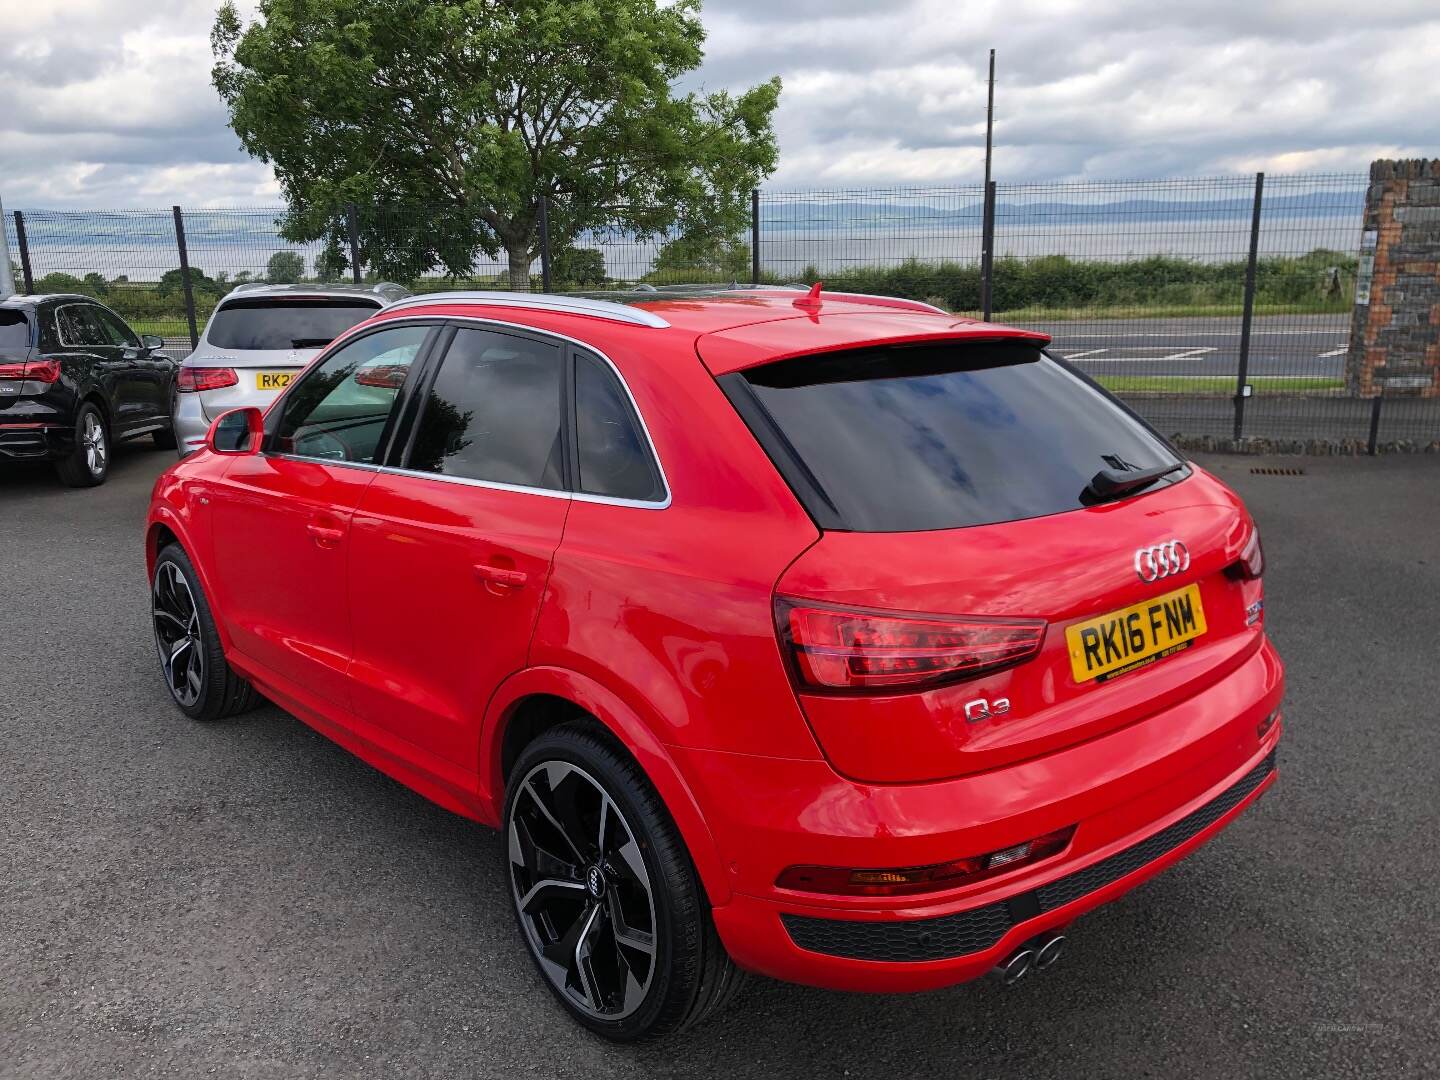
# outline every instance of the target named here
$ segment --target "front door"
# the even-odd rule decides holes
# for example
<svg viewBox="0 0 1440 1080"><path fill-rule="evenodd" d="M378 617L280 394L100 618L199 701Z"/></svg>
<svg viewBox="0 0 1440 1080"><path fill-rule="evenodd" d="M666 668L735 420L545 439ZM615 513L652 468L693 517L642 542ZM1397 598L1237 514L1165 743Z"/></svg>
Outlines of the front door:
<svg viewBox="0 0 1440 1080"><path fill-rule="evenodd" d="M398 471L382 473L365 491L351 527L350 592L355 632L352 690L356 714L450 765L473 770L481 720L492 692L507 675L522 669L569 507L562 426L563 344L533 336L463 326L457 330L425 394Z"/></svg>
<svg viewBox="0 0 1440 1080"><path fill-rule="evenodd" d="M89 309L105 331L112 348L116 349L121 366L119 373L127 408L133 406L131 417L134 426L142 427L163 422L169 410L168 391L168 365L164 356L154 357L142 345L138 337L114 314L102 307Z"/></svg>
<svg viewBox="0 0 1440 1080"><path fill-rule="evenodd" d="M374 466L391 431L401 389L431 327L410 323L361 335L306 372L287 393L268 422L265 452L237 458L210 494L217 611L222 613L235 648L263 668L283 691L303 700L349 709L348 669L352 654L352 632L345 573L353 558L351 528L354 511L376 475Z"/></svg>

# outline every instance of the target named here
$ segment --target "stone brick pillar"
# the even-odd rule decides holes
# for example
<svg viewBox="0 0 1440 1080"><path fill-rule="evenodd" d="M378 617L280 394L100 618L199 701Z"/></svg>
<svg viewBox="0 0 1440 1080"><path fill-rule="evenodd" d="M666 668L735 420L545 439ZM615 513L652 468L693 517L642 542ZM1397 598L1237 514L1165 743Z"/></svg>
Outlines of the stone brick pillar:
<svg viewBox="0 0 1440 1080"><path fill-rule="evenodd" d="M1373 161L1365 208L1359 271L1351 326L1346 375L1349 390L1361 396L1392 395L1440 396L1440 159Z"/></svg>

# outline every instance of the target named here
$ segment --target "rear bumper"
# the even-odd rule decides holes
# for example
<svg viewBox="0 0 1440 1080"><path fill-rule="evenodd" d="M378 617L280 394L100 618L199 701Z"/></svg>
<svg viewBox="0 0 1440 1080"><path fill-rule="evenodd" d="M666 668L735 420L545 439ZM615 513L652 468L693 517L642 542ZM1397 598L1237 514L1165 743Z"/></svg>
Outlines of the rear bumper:
<svg viewBox="0 0 1440 1080"><path fill-rule="evenodd" d="M732 875L732 898L714 909L715 925L739 965L787 981L851 990L894 991L929 989L979 977L1024 942L1120 895L1203 844L1242 812L1275 780L1274 755L1281 724L1259 735L1256 726L1278 709L1284 685L1280 662L1267 642L1247 662L1199 696L1142 722L1067 750L985 774L932 784L864 786L840 778L822 762L775 761L696 751L678 752ZM778 889L772 884L785 866L807 864L864 868L919 866L1000 848L1073 824L1075 835L1065 852L1007 875L946 893L885 899L837 897Z"/></svg>
<svg viewBox="0 0 1440 1080"><path fill-rule="evenodd" d="M174 430L179 454L183 457L202 448L210 426L210 422L198 393L189 392L175 394Z"/></svg>
<svg viewBox="0 0 1440 1080"><path fill-rule="evenodd" d="M0 460L41 460L63 457L74 448L74 430L70 425L44 422L21 422L0 420Z"/></svg>

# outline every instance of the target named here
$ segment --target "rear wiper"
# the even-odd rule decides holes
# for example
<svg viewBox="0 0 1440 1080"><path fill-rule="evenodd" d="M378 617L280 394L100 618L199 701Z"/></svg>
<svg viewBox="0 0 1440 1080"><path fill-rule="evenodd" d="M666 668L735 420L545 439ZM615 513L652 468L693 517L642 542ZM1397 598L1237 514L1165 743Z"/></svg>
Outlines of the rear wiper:
<svg viewBox="0 0 1440 1080"><path fill-rule="evenodd" d="M332 338L294 338L292 341L292 348L300 348L323 347L329 344Z"/></svg>
<svg viewBox="0 0 1440 1080"><path fill-rule="evenodd" d="M1182 461L1141 470L1102 469L1091 478L1083 494L1088 497L1088 501L1105 501L1132 493L1168 475L1185 468Z"/></svg>

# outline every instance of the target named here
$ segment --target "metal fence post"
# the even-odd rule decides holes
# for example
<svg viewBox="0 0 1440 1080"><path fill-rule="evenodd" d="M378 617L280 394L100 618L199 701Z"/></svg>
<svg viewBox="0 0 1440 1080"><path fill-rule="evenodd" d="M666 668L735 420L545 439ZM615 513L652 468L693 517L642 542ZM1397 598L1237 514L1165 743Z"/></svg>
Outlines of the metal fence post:
<svg viewBox="0 0 1440 1080"><path fill-rule="evenodd" d="M26 294L34 294L34 279L26 229L23 214L20 210L15 210L14 217L16 228L16 235L24 285Z"/></svg>
<svg viewBox="0 0 1440 1080"><path fill-rule="evenodd" d="M352 274L353 283L359 285L362 281L362 276L357 207L352 203L346 203L346 219L350 249Z"/></svg>
<svg viewBox="0 0 1440 1080"><path fill-rule="evenodd" d="M194 297L182 212L180 205L172 206L173 213L188 327L192 350L198 346L198 330Z"/></svg>
<svg viewBox="0 0 1440 1080"><path fill-rule="evenodd" d="M1264 178L1264 172L1257 172L1256 178L1244 292L1234 410L1233 438L1238 442L1243 436L1250 342L1255 291Z"/></svg>
<svg viewBox="0 0 1440 1080"><path fill-rule="evenodd" d="M761 278L760 237L760 194L758 188L752 189L751 198L751 270L752 284L759 285Z"/></svg>
<svg viewBox="0 0 1440 1080"><path fill-rule="evenodd" d="M1372 399L1371 413L1367 445L1367 455L1372 456L1378 455L1378 437L1383 397L1383 392L1375 395Z"/></svg>
<svg viewBox="0 0 1440 1080"><path fill-rule="evenodd" d="M537 212L542 284L542 292L547 293L551 292L551 252L548 215L548 198L542 194L538 199Z"/></svg>
<svg viewBox="0 0 1440 1080"><path fill-rule="evenodd" d="M983 210L981 268L981 301L982 317L984 321L991 321L992 315L993 280L993 254L995 223L996 184L993 180L986 183Z"/></svg>

